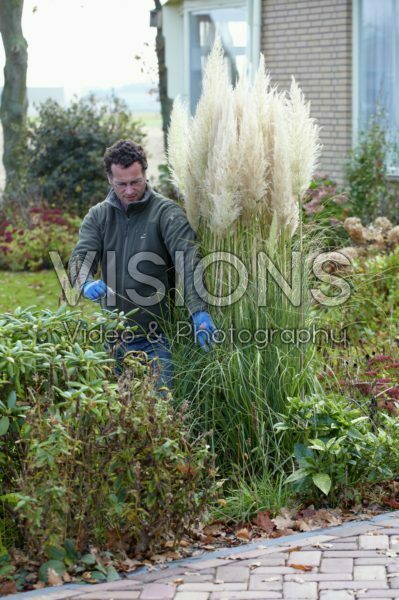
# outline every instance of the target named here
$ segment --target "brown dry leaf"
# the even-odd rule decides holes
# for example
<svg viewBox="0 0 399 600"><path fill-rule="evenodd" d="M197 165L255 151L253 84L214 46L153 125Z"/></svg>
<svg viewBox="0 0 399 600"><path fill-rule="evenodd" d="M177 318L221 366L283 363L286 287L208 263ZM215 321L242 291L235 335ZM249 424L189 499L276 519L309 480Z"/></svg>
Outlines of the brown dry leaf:
<svg viewBox="0 0 399 600"><path fill-rule="evenodd" d="M179 546L186 547L187 547L191 544L185 540L180 540L179 542Z"/></svg>
<svg viewBox="0 0 399 600"><path fill-rule="evenodd" d="M35 589L42 589L46 587L46 584L42 581L38 581L37 583L32 586Z"/></svg>
<svg viewBox="0 0 399 600"><path fill-rule="evenodd" d="M165 542L164 547L169 548L173 548L175 546L175 542L173 540L169 540Z"/></svg>
<svg viewBox="0 0 399 600"><path fill-rule="evenodd" d="M216 548L216 546L209 544L207 544L203 546L203 549L208 551L215 550Z"/></svg>
<svg viewBox="0 0 399 600"><path fill-rule="evenodd" d="M0 596L16 593L16 585L14 580L8 580L1 583L0 584Z"/></svg>
<svg viewBox="0 0 399 600"><path fill-rule="evenodd" d="M302 546L293 546L295 547L291 547L286 551L289 553L300 551L302 548Z"/></svg>
<svg viewBox="0 0 399 600"><path fill-rule="evenodd" d="M292 563L289 563L288 566L297 570L303 571L304 572L308 572L313 570L313 567L309 565L305 565Z"/></svg>
<svg viewBox="0 0 399 600"><path fill-rule="evenodd" d="M174 584L179 585L184 584L184 579L182 578L178 578L173 581Z"/></svg>
<svg viewBox="0 0 399 600"><path fill-rule="evenodd" d="M203 529L203 533L208 536L218 536L221 534L221 530L223 526L220 522L216 522L209 525L206 525Z"/></svg>
<svg viewBox="0 0 399 600"><path fill-rule="evenodd" d="M52 568L48 568L47 572L48 584L51 586L59 586L63 584L63 581L62 576L53 569Z"/></svg>
<svg viewBox="0 0 399 600"><path fill-rule="evenodd" d="M295 527L295 522L292 517L293 517L293 512L288 509L282 509L279 515L272 520L278 530L291 529Z"/></svg>
<svg viewBox="0 0 399 600"><path fill-rule="evenodd" d="M235 534L238 539L249 540L250 538L250 534L247 528L243 528L239 530Z"/></svg>
<svg viewBox="0 0 399 600"><path fill-rule="evenodd" d="M118 570L121 570L125 572L129 572L135 570L143 564L142 562L135 559L132 559L128 558L124 560L119 564L118 565Z"/></svg>
<svg viewBox="0 0 399 600"><path fill-rule="evenodd" d="M275 524L273 522L270 518L270 514L269 511L261 511L259 512L258 512L256 517L253 521L254 524L268 534L272 533L275 528Z"/></svg>
<svg viewBox="0 0 399 600"><path fill-rule="evenodd" d="M72 577L70 576L68 572L64 572L62 576L62 579L64 583L68 583L72 581Z"/></svg>

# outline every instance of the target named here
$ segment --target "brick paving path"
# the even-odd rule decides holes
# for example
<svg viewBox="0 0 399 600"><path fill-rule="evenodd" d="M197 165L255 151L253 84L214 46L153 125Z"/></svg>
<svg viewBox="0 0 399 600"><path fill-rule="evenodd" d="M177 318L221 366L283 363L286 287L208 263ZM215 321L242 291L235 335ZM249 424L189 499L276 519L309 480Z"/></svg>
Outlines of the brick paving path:
<svg viewBox="0 0 399 600"><path fill-rule="evenodd" d="M354 600L399 599L399 511L365 521L352 522L342 526L271 540L263 539L239 548L220 550L195 559L187 559L170 563L167 568L150 571L145 570L131 574L131 578L111 583L81 586L72 584L61 587L8 596L8 600L69 600L248 600L252 599L313 600ZM299 565L307 569L294 568Z"/></svg>

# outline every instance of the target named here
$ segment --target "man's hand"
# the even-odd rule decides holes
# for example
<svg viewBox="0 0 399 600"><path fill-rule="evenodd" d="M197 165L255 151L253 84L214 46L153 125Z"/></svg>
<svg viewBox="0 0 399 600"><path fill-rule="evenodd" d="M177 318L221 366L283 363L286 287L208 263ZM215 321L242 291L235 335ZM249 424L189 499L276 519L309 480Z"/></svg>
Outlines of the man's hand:
<svg viewBox="0 0 399 600"><path fill-rule="evenodd" d="M212 348L213 344L212 339L212 335L216 328L209 313L205 311L198 311L192 315L192 318L194 326L194 335L195 343L197 343L207 352Z"/></svg>
<svg viewBox="0 0 399 600"><path fill-rule="evenodd" d="M82 288L82 292L85 298L95 301L105 296L107 293L108 288L104 281L100 279L100 280L85 283Z"/></svg>

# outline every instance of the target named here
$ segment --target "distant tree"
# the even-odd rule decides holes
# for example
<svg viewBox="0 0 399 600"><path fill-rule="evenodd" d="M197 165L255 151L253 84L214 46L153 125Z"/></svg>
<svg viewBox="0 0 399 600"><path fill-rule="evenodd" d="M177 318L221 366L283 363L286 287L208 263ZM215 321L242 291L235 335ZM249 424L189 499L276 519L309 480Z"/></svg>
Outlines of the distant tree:
<svg viewBox="0 0 399 600"><path fill-rule="evenodd" d="M167 69L165 59L165 39L162 30L162 21L161 17L162 13L162 7L161 0L154 0L155 4L155 12L158 16L157 20L156 51L158 62L159 84L159 97L161 106L162 124L164 139L164 147L167 148L167 133L169 126L173 101L168 97L167 84Z"/></svg>
<svg viewBox="0 0 399 600"><path fill-rule="evenodd" d="M7 186L8 188L14 175L18 173L21 165L21 151L25 138L25 128L27 112L27 97L26 82L28 57L27 52L27 43L23 35L21 22L23 7L23 0L0 0L0 30L5 51L6 61L4 71L4 86L1 98L0 117L3 127L4 149L3 160L7 178Z"/></svg>

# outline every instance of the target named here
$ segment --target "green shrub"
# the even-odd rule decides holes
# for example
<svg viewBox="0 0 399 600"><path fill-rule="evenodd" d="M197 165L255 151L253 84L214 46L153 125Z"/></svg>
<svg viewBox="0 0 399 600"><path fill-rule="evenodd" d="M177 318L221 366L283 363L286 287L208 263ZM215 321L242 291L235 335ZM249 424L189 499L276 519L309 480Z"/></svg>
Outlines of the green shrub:
<svg viewBox="0 0 399 600"><path fill-rule="evenodd" d="M28 226L19 218L13 223L9 220L3 220L0 224L0 269L15 271L21 271L25 270L34 271L53 267L49 253L51 251L57 251L62 261L66 265L76 241L80 224L80 219L64 213L58 208L46 208L34 207L28 210L29 222Z"/></svg>
<svg viewBox="0 0 399 600"><path fill-rule="evenodd" d="M73 102L65 109L52 99L39 105L37 117L29 122L28 167L27 179L29 184L37 180L43 197L51 204L78 211L82 217L89 206L103 200L108 190L108 184L104 175L102 158L106 148L121 138L130 138L141 144L145 136L138 121L134 120L125 103L114 97L109 103L99 102L93 95Z"/></svg>
<svg viewBox="0 0 399 600"><path fill-rule="evenodd" d="M308 233L319 236L320 244L331 249L347 245L349 239L348 235L343 227L343 222L349 213L348 200L346 194L338 191L337 184L325 175L315 175L311 183L303 201L303 214L305 229Z"/></svg>
<svg viewBox="0 0 399 600"><path fill-rule="evenodd" d="M380 419L381 423L374 422L367 413L367 405L358 405L347 397L335 394L321 396L313 396L289 398L286 413L282 418L276 429L285 433L294 444L295 471L287 478L287 483L296 483L297 490L305 497L320 498L321 494L329 497L329 502L360 500L363 485L394 479L399 473L399 419L381 412Z"/></svg>
<svg viewBox="0 0 399 600"><path fill-rule="evenodd" d="M388 160L395 150L388 140L386 132L379 115L373 115L370 120L367 129L360 134L358 146L352 152L346 168L346 176L349 189L349 203L352 214L360 218L365 224L369 224L377 217L383 215L396 222L398 221L396 200L395 195L389 183L387 166Z"/></svg>
<svg viewBox="0 0 399 600"><path fill-rule="evenodd" d="M0 459L2 466L0 477L1 498L15 514L19 535L14 541L20 547L42 557L48 544L62 550L66 540L72 538L80 552L92 544L112 550L122 546L127 550L144 553L157 548L167 539L179 537L185 528L198 517L213 492L213 472L210 468L209 453L203 439L190 441L184 421L184 410L174 413L169 398L156 394L146 368L133 358L128 359L125 373L117 382L113 373L114 361L93 338L102 331L114 331L123 327L123 318L116 314L96 314L91 322L78 319L78 311L70 312L63 307L56 312L18 309L14 314L0 314Z"/></svg>

